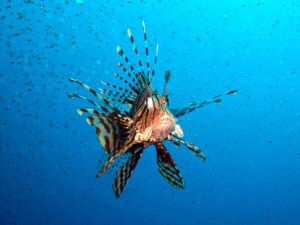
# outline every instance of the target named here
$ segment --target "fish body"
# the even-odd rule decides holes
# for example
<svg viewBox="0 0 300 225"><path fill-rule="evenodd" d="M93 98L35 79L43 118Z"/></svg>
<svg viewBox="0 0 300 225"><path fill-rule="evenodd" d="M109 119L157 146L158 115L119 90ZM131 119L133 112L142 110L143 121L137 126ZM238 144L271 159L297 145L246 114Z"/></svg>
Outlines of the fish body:
<svg viewBox="0 0 300 225"><path fill-rule="evenodd" d="M178 147L182 144L192 151L204 161L206 159L203 153L197 146L182 139L183 132L178 122L178 117L186 114L211 103L218 103L221 101L220 97L226 95L235 94L237 90L222 93L210 99L200 103L190 103L187 107L176 109L169 109L169 98L167 92L167 84L170 79L170 71L165 71L165 83L162 95L159 95L157 90L152 88L152 79L155 73L158 51L158 45L157 45L154 63L154 68L151 73L150 68L146 30L143 21L143 25L146 59L147 59L145 71L139 56L137 48L130 30L128 30L128 35L139 64L139 70L135 69L119 45L116 50L123 58L125 65L121 63L117 64L126 76L116 73L115 76L124 82L126 88L118 86L102 81L106 88L99 88L101 95L87 85L76 79L69 78L70 81L77 83L89 91L97 98L100 103L97 103L85 97L72 93L68 95L71 98L75 97L80 98L89 102L97 109L90 109L82 108L76 110L80 115L87 113L92 114L87 119L88 124L95 126L98 140L108 156L107 160L95 177L98 177L107 170L118 157L127 153L130 157L120 168L113 182L113 189L116 197L120 197L145 148L150 145L154 145L157 153L157 164L159 172L166 181L176 188L182 189L184 186L183 178L171 156L165 147L162 141L169 141L174 143Z"/></svg>
<svg viewBox="0 0 300 225"><path fill-rule="evenodd" d="M140 136L144 137L142 141L145 141L152 144L154 143L161 142L167 138L171 131L175 129L175 125L177 120L169 110L167 106L166 99L165 101L166 96L159 96L156 94L152 94L151 91L145 90L143 93L144 97L138 100L141 102L137 102L138 108L133 114L133 119L135 126L135 130L139 131L136 135L136 140L140 141Z"/></svg>

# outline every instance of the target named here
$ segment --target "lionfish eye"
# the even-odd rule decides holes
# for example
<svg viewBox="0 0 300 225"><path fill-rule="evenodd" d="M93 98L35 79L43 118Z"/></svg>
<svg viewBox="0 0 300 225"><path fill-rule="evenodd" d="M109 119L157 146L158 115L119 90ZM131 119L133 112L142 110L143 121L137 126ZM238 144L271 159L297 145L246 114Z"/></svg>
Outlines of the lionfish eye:
<svg viewBox="0 0 300 225"><path fill-rule="evenodd" d="M149 110L152 109L153 109L153 101L152 97L148 97L146 101L147 101L146 104Z"/></svg>

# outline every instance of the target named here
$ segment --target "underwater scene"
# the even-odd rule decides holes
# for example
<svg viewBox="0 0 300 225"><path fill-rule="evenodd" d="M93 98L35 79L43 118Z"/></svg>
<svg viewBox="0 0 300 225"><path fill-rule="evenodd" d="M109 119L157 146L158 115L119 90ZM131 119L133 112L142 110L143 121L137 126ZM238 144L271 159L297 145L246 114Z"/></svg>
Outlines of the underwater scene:
<svg viewBox="0 0 300 225"><path fill-rule="evenodd" d="M300 1L274 0L136 0L1 0L0 5L0 91L1 111L0 124L0 225L42 225L65 224L138 225L159 224L240 225L300 225Z"/></svg>

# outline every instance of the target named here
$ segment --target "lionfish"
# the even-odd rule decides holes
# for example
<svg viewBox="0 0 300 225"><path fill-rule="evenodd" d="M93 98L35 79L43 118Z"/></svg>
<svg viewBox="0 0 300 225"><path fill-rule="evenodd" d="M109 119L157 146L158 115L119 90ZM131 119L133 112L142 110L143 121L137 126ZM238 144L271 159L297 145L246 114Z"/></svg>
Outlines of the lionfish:
<svg viewBox="0 0 300 225"><path fill-rule="evenodd" d="M75 97L86 100L97 108L97 110L83 108L77 109L78 114L89 113L93 115L86 118L88 123L95 126L98 140L108 156L106 162L96 176L97 178L108 169L115 160L120 156L125 154L129 155L129 159L124 163L117 173L113 183L113 190L116 197L120 197L145 148L151 145L155 146L157 154L157 163L158 169L163 178L174 187L180 189L184 189L184 182L181 174L171 156L164 145L162 141L169 141L174 143L178 147L182 144L195 153L203 162L207 158L198 147L193 144L182 139L183 135L183 131L177 123L177 118L211 103L217 103L221 101L220 97L237 93L237 90L226 92L218 95L206 101L199 103L190 103L187 107L172 109L169 108L169 96L167 93L167 84L170 79L170 71L165 72L165 82L162 95L158 94L157 90L152 88L152 78L155 74L158 51L158 46L157 44L154 62L154 68L151 73L150 68L146 30L144 22L143 26L146 58L146 66L144 71L131 31L128 28L128 35L139 65L139 70L135 70L134 66L127 57L121 47L117 45L117 51L126 63L118 63L119 68L128 76L125 77L117 73L114 75L127 85L127 88L122 87L102 81L107 88L99 88L101 95L87 85L76 79L69 78L70 81L79 84L90 92L99 100L101 105L89 99L74 93L67 95L71 98ZM126 109L121 110L117 105L122 106Z"/></svg>

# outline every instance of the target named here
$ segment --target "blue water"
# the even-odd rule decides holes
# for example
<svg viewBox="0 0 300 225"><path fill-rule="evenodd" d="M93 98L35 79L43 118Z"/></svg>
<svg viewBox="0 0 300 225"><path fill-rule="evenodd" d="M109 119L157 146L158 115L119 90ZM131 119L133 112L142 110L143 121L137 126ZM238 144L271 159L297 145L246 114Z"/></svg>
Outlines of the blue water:
<svg viewBox="0 0 300 225"><path fill-rule="evenodd" d="M0 85L1 112L0 187L0 224L103 224L107 225L128 224L199 224L203 225L234 224L282 224L295 225L300 224L300 61L300 1L275 0L237 1L212 0L208 1L158 1L68 0L54 1L22 0L16 1L2 0L0 4ZM153 85L161 94L164 86L164 71L170 70L172 76L167 90L170 95L170 107L185 107L190 101L201 102L223 92L238 89L237 95L224 96L222 102L206 106L179 118L178 122L184 131L184 139L197 145L208 157L204 163L183 145L179 150L171 143L165 144L182 174L186 186L184 190L176 190L162 178L157 170L155 149L151 147L146 149L121 197L116 200L112 190L113 178L108 172L96 179L98 160L102 157L103 151L96 138L95 129L87 124L85 117L77 115L76 108L92 107L81 99L68 99L67 94L73 92L92 98L86 90L68 81L69 77L79 79L96 89L101 86L100 80L120 83L113 74L121 71L116 64L124 60L117 54L116 46L120 44L134 65L138 65L127 35L127 28L131 29L141 57L145 63L142 20L146 25L151 67L154 59L156 44L159 44L158 60Z"/></svg>

